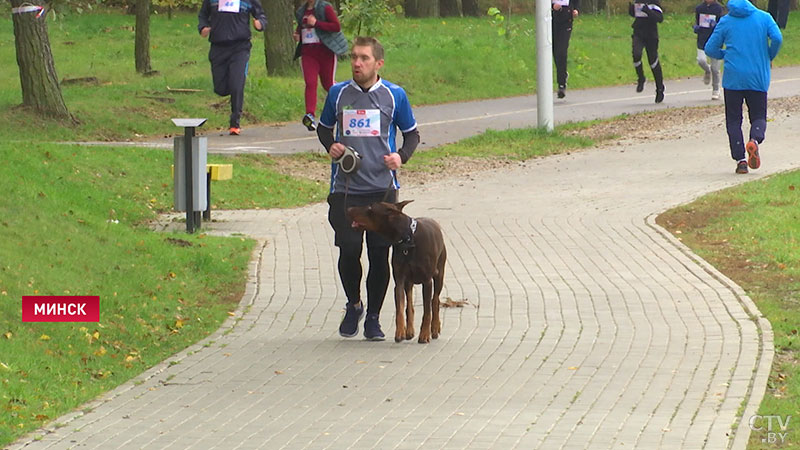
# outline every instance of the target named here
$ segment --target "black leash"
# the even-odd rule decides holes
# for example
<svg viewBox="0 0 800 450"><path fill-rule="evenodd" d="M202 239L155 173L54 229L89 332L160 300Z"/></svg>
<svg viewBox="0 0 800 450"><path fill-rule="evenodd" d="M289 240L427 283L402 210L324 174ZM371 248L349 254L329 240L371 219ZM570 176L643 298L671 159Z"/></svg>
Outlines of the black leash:
<svg viewBox="0 0 800 450"><path fill-rule="evenodd" d="M389 196L390 192L395 190L394 187L394 175L393 177L390 170L390 181L383 198L381 201L386 202ZM398 199L395 199L396 203Z"/></svg>

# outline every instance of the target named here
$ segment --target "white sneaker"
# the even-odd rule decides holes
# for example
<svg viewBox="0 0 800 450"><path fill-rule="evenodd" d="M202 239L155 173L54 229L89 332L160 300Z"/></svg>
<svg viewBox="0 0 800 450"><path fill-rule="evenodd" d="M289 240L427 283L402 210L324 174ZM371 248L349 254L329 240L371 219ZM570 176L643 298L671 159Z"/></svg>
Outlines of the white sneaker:
<svg viewBox="0 0 800 450"><path fill-rule="evenodd" d="M717 90L713 91L712 92L711 99L714 100L718 100L720 97L720 92Z"/></svg>
<svg viewBox="0 0 800 450"><path fill-rule="evenodd" d="M710 71L706 71L703 77L703 82L705 85L709 85L711 82L711 75L712 75Z"/></svg>

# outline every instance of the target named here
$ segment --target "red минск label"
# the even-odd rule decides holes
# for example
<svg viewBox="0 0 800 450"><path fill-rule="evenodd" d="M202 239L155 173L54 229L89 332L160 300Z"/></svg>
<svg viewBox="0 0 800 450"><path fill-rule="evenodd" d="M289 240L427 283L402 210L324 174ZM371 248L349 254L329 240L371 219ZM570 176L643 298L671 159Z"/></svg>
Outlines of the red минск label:
<svg viewBox="0 0 800 450"><path fill-rule="evenodd" d="M22 322L99 322L99 296L22 296Z"/></svg>

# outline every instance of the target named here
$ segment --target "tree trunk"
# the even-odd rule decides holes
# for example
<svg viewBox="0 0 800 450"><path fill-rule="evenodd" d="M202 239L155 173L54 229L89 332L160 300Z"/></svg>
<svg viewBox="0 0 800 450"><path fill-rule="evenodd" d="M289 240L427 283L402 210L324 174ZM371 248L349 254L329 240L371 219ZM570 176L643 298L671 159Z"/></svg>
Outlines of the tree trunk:
<svg viewBox="0 0 800 450"><path fill-rule="evenodd" d="M461 16L461 10L459 3L461 2L458 0L440 0L440 17L457 17Z"/></svg>
<svg viewBox="0 0 800 450"><path fill-rule="evenodd" d="M406 17L420 17L418 11L417 4L419 0L405 0L403 6L404 13Z"/></svg>
<svg viewBox="0 0 800 450"><path fill-rule="evenodd" d="M439 0L418 0L417 4L417 8L419 13L419 17L439 17Z"/></svg>
<svg viewBox="0 0 800 450"><path fill-rule="evenodd" d="M462 10L464 16L468 16L477 17L481 15L481 12L478 4L478 0L462 0Z"/></svg>
<svg viewBox="0 0 800 450"><path fill-rule="evenodd" d="M12 14L14 30L17 62L19 69L23 101L23 105L30 107L42 114L60 118L72 118L66 107L60 88L48 36L46 21L46 9L40 17L37 12L23 12ZM44 6L40 0L11 0L12 9L23 5Z"/></svg>
<svg viewBox="0 0 800 450"><path fill-rule="evenodd" d="M135 39L135 66L137 73L145 74L152 71L151 66L149 49L150 45L150 0L136 0L136 16Z"/></svg>
<svg viewBox="0 0 800 450"><path fill-rule="evenodd" d="M265 50L266 66L268 75L287 75L296 72L296 66L294 62L294 55L296 44L291 37L297 24L294 16L295 4L292 0L268 0L262 2L268 21L265 34Z"/></svg>
<svg viewBox="0 0 800 450"><path fill-rule="evenodd" d="M439 17L439 0L405 0L404 7L406 17Z"/></svg>

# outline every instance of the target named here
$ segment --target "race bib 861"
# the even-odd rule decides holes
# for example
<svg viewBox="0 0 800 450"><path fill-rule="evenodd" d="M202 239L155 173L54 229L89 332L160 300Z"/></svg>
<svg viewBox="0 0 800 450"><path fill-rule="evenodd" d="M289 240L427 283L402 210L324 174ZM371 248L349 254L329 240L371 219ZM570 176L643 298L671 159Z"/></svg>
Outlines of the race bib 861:
<svg viewBox="0 0 800 450"><path fill-rule="evenodd" d="M380 116L380 110L376 109L360 109L356 110L343 110L343 131L344 135L354 137L366 137L379 136L381 131Z"/></svg>

